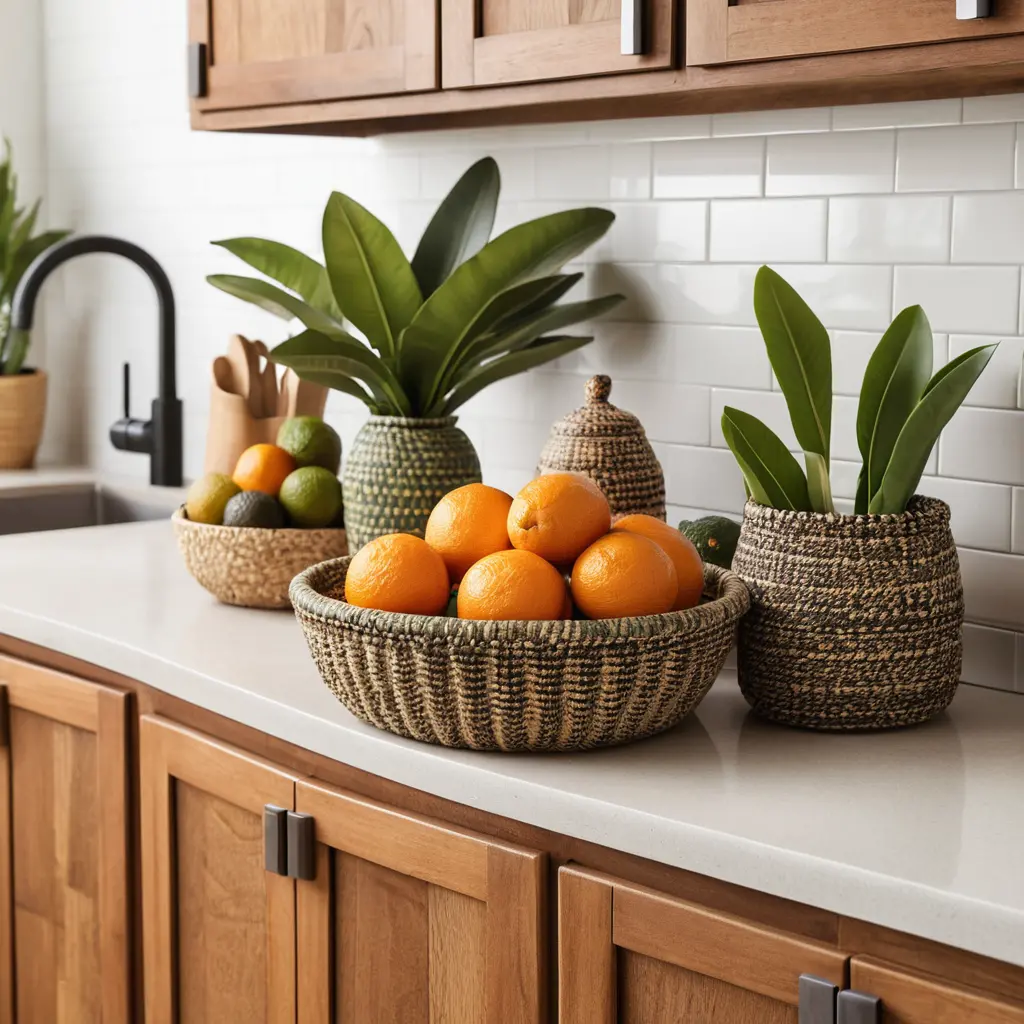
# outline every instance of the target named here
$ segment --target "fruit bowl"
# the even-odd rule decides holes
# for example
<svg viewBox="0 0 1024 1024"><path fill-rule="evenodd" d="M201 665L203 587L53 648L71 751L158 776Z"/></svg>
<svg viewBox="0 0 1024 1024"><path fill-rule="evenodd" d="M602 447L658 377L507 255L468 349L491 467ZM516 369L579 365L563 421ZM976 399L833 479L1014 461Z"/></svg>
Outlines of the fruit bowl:
<svg viewBox="0 0 1024 1024"><path fill-rule="evenodd" d="M188 571L208 591L223 603L248 607L277 609L289 607L288 587L293 577L304 569L325 559L347 554L346 530L338 528L312 529L267 529L213 525L190 521L183 506L173 514L172 521L176 537Z"/></svg>
<svg viewBox="0 0 1024 1024"><path fill-rule="evenodd" d="M307 568L293 579L289 595L317 667L328 688L356 717L398 735L450 747L510 751L570 751L623 743L660 733L677 724L700 703L721 670L734 640L737 623L750 606L747 588L735 573L706 565L704 602L686 611L639 617L596 620L480 621L379 611L349 605L342 598L350 558L342 557Z"/></svg>

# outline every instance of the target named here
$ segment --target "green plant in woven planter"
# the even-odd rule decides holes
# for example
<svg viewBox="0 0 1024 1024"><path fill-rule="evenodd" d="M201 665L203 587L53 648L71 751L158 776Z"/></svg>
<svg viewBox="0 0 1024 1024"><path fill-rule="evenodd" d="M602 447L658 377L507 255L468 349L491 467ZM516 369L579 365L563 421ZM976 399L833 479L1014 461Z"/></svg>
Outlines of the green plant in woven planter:
<svg viewBox="0 0 1024 1024"><path fill-rule="evenodd" d="M939 434L969 393L997 346L987 345L968 351L933 373L933 338L925 312L917 305L902 311L884 334L869 361L861 390L856 435L863 460L853 515L836 514L830 484L832 401L831 349L827 331L794 289L780 275L763 266L754 284L755 313L804 458L803 467L776 434L757 418L734 407L724 409L721 428L743 474L749 498L733 567L751 587L752 609L740 627L739 673L742 692L757 713L786 724L827 729L886 728L924 721L949 705L959 681L962 656L963 591L947 505L915 493Z"/></svg>
<svg viewBox="0 0 1024 1024"><path fill-rule="evenodd" d="M306 330L275 348L270 356L305 379L358 397L372 414L355 440L345 466L346 526L353 551L378 535L398 531L421 532L433 505L452 488L481 479L479 461L470 440L456 425L455 410L488 385L565 355L593 339L565 334L566 328L606 313L623 298L619 294L572 302L559 302L583 276L561 269L606 233L615 217L608 211L591 207L555 213L519 225L490 240L501 183L496 163L488 157L470 167L442 202L424 232L411 262L385 224L349 196L333 192L323 215L324 265L289 247L262 239L242 238L216 242L277 283L225 274L207 278L214 286L288 320L299 320Z"/></svg>

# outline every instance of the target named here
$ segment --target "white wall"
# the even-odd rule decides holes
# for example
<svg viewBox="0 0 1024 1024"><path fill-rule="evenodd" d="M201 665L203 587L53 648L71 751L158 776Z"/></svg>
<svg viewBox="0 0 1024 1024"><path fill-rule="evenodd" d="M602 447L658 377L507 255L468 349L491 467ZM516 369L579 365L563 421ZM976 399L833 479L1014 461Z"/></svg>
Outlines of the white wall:
<svg viewBox="0 0 1024 1024"><path fill-rule="evenodd" d="M855 397L870 348L898 308L920 301L931 315L940 359L981 341L1003 339L1002 349L969 401L944 434L923 489L952 503L973 623L967 634L969 679L1024 690L1024 403L1019 389L1022 352L1021 265L1024 261L1023 96L422 135L354 141L190 133L186 107L184 2L45 0L50 217L81 230L117 233L150 248L169 270L180 302L179 373L186 407L187 473L201 472L210 362L236 330L274 343L286 334L280 323L206 286L207 272L244 270L207 240L241 234L268 236L318 252L319 214L331 189L347 191L379 213L410 247L433 207L469 161L494 152L505 176L500 226L564 206L592 202L613 206L620 218L605 242L588 255L589 291L621 289L630 299L597 329L598 342L559 364L492 388L467 408L462 422L482 453L486 480L511 490L527 481L552 420L581 403L586 376L602 370L615 378L613 399L641 414L665 467L672 513L742 510L743 486L718 427L722 406L733 403L762 416L785 436L791 433L753 321L750 283L759 263L771 262L802 291L834 334L836 372L835 491L848 500L856 482ZM136 415L144 413L155 383L155 304L144 280L134 268L96 257L64 270L48 289L51 367L59 374L60 401L49 426L51 445L64 457L143 477L145 460L112 450L105 431L119 413L119 363L130 357L137 371ZM348 445L365 413L349 400L337 396L328 409Z"/></svg>

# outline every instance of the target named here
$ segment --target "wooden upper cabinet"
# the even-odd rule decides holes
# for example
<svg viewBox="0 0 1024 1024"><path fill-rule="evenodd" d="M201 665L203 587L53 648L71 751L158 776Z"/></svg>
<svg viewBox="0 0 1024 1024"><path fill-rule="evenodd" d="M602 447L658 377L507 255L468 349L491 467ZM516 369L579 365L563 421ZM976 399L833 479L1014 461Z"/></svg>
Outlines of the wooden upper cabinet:
<svg viewBox="0 0 1024 1024"><path fill-rule="evenodd" d="M854 957L850 964L850 989L879 998L881 1002L880 1024L1024 1024L1024 1003L1002 1001L978 991L960 987L910 972L900 967L867 957Z"/></svg>
<svg viewBox="0 0 1024 1024"><path fill-rule="evenodd" d="M991 17L968 20L957 20L957 0L797 0L686 0L686 63L690 65L711 65L875 49L1024 33L1024 0L993 0Z"/></svg>
<svg viewBox="0 0 1024 1024"><path fill-rule="evenodd" d="M442 46L442 83L445 89L507 84L666 68L673 65L675 0L441 0ZM623 14L635 26L638 43L623 54Z"/></svg>
<svg viewBox="0 0 1024 1024"><path fill-rule="evenodd" d="M128 779L127 763L128 699L124 693L0 656L0 681L5 717L0 755L0 1023L34 1024L127 1024L131 1017Z"/></svg>
<svg viewBox="0 0 1024 1024"><path fill-rule="evenodd" d="M711 910L618 879L581 869L563 867L558 874L559 1024L673 1024L688 1020L706 1024L798 1024L799 975L811 974L843 987L846 977L847 958L832 947Z"/></svg>
<svg viewBox="0 0 1024 1024"><path fill-rule="evenodd" d="M297 882L298 948L298 1019L304 1024L535 1024L546 1020L545 856L324 786L300 782L296 786L296 810L315 819L315 880Z"/></svg>
<svg viewBox="0 0 1024 1024"><path fill-rule="evenodd" d="M195 106L200 111L311 102L429 90L438 87L437 0L190 0L190 32L193 60L203 60L194 78Z"/></svg>

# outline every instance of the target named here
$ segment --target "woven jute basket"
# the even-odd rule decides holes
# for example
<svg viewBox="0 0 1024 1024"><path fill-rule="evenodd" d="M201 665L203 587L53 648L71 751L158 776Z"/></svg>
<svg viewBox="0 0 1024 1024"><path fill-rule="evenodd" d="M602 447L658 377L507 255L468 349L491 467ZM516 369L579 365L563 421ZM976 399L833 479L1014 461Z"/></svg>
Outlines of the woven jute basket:
<svg viewBox="0 0 1024 1024"><path fill-rule="evenodd" d="M593 621L477 621L398 614L354 607L342 601L348 557L312 567L293 580L290 595L314 660L329 689L356 717L398 735L450 747L511 751L569 751L627 742L659 733L677 724L701 701L719 673L734 639L736 624L748 607L747 589L734 573L707 566L705 603L686 611L654 616Z"/></svg>
<svg viewBox="0 0 1024 1024"><path fill-rule="evenodd" d="M757 714L783 724L827 730L863 730L906 726L925 721L945 709L953 699L960 677L962 654L963 588L948 506L938 500L916 496L903 514L846 516L775 510L748 501L733 568L751 588L751 609L739 629L739 681L744 696Z"/></svg>
<svg viewBox="0 0 1024 1024"><path fill-rule="evenodd" d="M597 484L609 501L613 520L629 514L642 513L666 520L666 497L663 471L643 428L636 416L611 404L609 400L612 384L609 376L599 375L588 380L585 388L586 404L553 424L550 436L541 453L537 469L538 474L553 472L573 472L587 475Z"/></svg>
<svg viewBox="0 0 1024 1024"><path fill-rule="evenodd" d="M482 480L479 459L472 443L464 432L456 426L457 417L421 419L373 415L357 434L345 466L343 483L350 550L354 552L374 538L391 533L406 532L422 537L429 514L440 499L452 489Z"/></svg>
<svg viewBox="0 0 1024 1024"><path fill-rule="evenodd" d="M42 369L11 375L0 375L0 469L24 469L33 467L43 430L47 393L47 375Z"/></svg>
<svg viewBox="0 0 1024 1024"><path fill-rule="evenodd" d="M188 571L208 591L223 603L255 608L277 609L289 607L288 587L291 581L299 572L323 560L347 554L346 530L342 529L266 529L217 526L190 521L182 508L171 516L175 534Z"/></svg>

